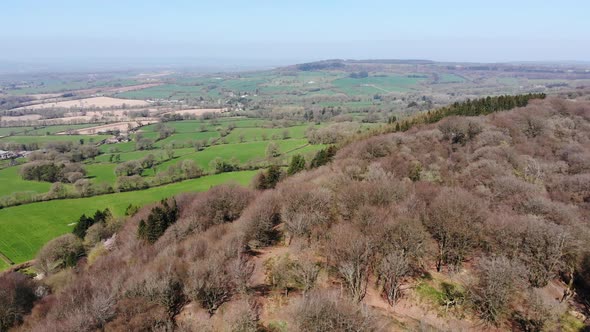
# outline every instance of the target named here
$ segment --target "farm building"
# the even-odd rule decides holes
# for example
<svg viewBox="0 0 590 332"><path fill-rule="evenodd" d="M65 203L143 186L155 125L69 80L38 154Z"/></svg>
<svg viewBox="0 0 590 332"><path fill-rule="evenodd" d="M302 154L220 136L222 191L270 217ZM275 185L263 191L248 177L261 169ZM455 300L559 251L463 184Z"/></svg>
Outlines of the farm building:
<svg viewBox="0 0 590 332"><path fill-rule="evenodd" d="M18 154L11 151L8 151L0 150L0 160L3 160L15 158L19 157L19 155Z"/></svg>

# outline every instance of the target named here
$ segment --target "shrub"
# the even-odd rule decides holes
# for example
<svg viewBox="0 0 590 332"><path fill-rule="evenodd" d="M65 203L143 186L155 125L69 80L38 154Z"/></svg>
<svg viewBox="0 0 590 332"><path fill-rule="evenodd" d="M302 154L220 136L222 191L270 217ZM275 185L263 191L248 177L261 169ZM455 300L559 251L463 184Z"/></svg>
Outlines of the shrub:
<svg viewBox="0 0 590 332"><path fill-rule="evenodd" d="M46 274L49 274L66 267L75 266L79 257L84 253L82 242L79 238L72 234L66 234L48 242L39 252L36 259L36 265L39 270Z"/></svg>
<svg viewBox="0 0 590 332"><path fill-rule="evenodd" d="M272 165L264 171L260 172L254 177L253 181L253 185L255 189L262 190L275 188L278 182L284 177L284 173L278 165Z"/></svg>
<svg viewBox="0 0 590 332"><path fill-rule="evenodd" d="M135 160L131 160L118 165L117 166L115 170L115 174L118 176L128 176L139 175L143 172L143 168L140 162L139 162Z"/></svg>
<svg viewBox="0 0 590 332"><path fill-rule="evenodd" d="M523 281L523 272L522 268L513 262L503 257L496 257L498 258L482 259L478 265L478 279L477 283L471 286L470 291L472 302L482 318L489 322L496 323L505 315L511 300L515 297L515 291L519 289Z"/></svg>
<svg viewBox="0 0 590 332"><path fill-rule="evenodd" d="M327 148L319 151L318 151L310 163L310 168L316 168L322 166L326 164L332 160L336 153L336 148L335 146L331 146Z"/></svg>
<svg viewBox="0 0 590 332"><path fill-rule="evenodd" d="M0 276L0 331L7 331L12 327L21 323L25 315L29 313L33 307L33 303L36 299L35 291L36 285L32 280L21 274L12 272Z"/></svg>
<svg viewBox="0 0 590 332"><path fill-rule="evenodd" d="M280 209L280 198L277 191L268 191L258 198L245 210L241 219L245 237L247 243L252 247L266 246L271 245L278 240L280 233L275 227L281 222Z"/></svg>

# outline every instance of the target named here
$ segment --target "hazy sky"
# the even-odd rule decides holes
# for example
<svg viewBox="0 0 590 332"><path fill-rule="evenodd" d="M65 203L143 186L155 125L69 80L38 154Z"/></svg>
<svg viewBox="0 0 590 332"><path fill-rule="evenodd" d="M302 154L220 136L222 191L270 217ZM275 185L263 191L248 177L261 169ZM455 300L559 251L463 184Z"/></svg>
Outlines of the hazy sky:
<svg viewBox="0 0 590 332"><path fill-rule="evenodd" d="M209 1L91 0L2 0L0 11L0 58L5 60L109 58L153 59L158 58L229 59L283 62L315 60L329 58L415 58L445 61L511 61L590 60L590 1L515 0L505 1L466 0L462 1L330 1L313 0L283 1L240 1L218 0Z"/></svg>

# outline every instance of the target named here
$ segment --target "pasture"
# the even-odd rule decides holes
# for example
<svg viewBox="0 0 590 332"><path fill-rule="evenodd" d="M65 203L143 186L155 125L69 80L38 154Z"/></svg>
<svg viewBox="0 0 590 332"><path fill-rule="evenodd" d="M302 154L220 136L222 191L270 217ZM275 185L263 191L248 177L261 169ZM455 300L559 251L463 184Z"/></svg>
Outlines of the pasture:
<svg viewBox="0 0 590 332"><path fill-rule="evenodd" d="M7 168L0 170L0 196L9 195L16 192L27 192L36 194L43 193L47 192L50 188L51 184L46 182L28 181L22 179L19 173L19 167L7 167Z"/></svg>
<svg viewBox="0 0 590 332"><path fill-rule="evenodd" d="M17 264L34 258L39 249L48 241L60 235L70 232L74 226L70 225L77 220L81 214L90 214L99 209L109 208L117 216L122 216L128 204L142 205L154 202L180 193L205 191L214 186L225 183L234 182L240 185L248 185L257 171L244 171L240 172L224 173L185 181L139 191L120 193L84 198L48 201L0 209L0 251Z"/></svg>
<svg viewBox="0 0 590 332"><path fill-rule="evenodd" d="M421 77L409 75L393 74L383 74L375 75L364 78L350 78L345 72L311 72L296 72L289 75L283 75L272 72L265 72L229 77L191 77L178 78L175 82L145 89L126 92L115 96L123 98L176 100L202 98L215 100L222 97L232 97L246 95L250 98L256 99L265 98L281 100L296 100L301 99L293 92L297 91L302 96L310 96L314 95L325 96L340 94L351 97L365 96L370 97L377 93L400 92L406 92L418 87L420 83L428 81L428 76ZM453 75L441 75L441 80L448 82L463 82L460 77Z"/></svg>
<svg viewBox="0 0 590 332"><path fill-rule="evenodd" d="M396 75L392 75L388 76L378 76L362 78L343 78L335 80L332 83L335 89L340 92L350 95L358 95L386 93L393 92L404 92L409 91L421 82L425 80L425 78Z"/></svg>
<svg viewBox="0 0 590 332"><path fill-rule="evenodd" d="M107 138L111 136L107 135L58 135L36 136L11 136L0 138L0 143L8 143L27 144L38 143L40 147L46 143L51 142L78 142L82 140L89 143L95 143Z"/></svg>

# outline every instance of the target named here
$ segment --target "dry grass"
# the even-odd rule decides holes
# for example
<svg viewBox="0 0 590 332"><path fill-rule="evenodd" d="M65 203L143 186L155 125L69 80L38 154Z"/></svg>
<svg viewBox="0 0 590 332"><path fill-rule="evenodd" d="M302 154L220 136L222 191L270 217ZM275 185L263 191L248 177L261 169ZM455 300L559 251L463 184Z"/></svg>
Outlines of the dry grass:
<svg viewBox="0 0 590 332"><path fill-rule="evenodd" d="M5 122L23 121L40 120L42 116L38 114L29 114L31 115L13 116L2 116L0 117L0 121Z"/></svg>
<svg viewBox="0 0 590 332"><path fill-rule="evenodd" d="M141 126L151 124L159 121L156 119L152 119L146 118L145 120L139 121L132 121L120 122L103 125L92 127L76 130L76 133L82 135L93 135L102 132L117 130L123 132L127 132L130 128L133 129ZM66 132L61 132L60 134L66 134Z"/></svg>
<svg viewBox="0 0 590 332"><path fill-rule="evenodd" d="M103 108L109 108L113 107L122 108L124 104L128 107L141 107L151 105L147 102L142 100L132 100L107 97L93 97L82 99L48 103L44 103L21 107L16 109L37 109L60 108L75 108L80 109Z"/></svg>

